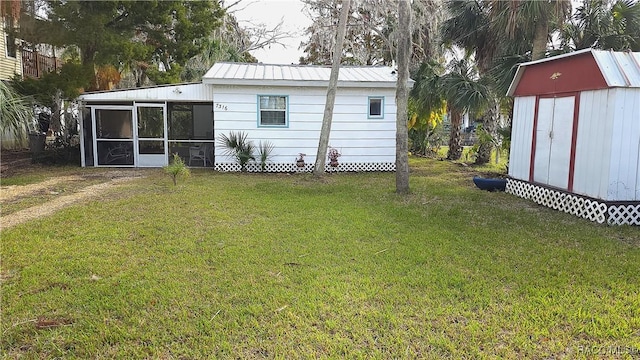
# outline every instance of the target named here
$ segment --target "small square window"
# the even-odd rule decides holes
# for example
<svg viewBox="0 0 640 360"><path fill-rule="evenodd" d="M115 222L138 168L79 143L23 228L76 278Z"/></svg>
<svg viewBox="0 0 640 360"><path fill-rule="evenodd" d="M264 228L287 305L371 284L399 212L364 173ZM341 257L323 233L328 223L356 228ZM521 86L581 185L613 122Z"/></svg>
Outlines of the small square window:
<svg viewBox="0 0 640 360"><path fill-rule="evenodd" d="M258 98L258 122L259 126L287 126L287 106L288 100L287 96L259 95Z"/></svg>
<svg viewBox="0 0 640 360"><path fill-rule="evenodd" d="M384 110L383 112L384 104L384 98L382 97L369 97L368 116L370 118L383 118L384 116Z"/></svg>

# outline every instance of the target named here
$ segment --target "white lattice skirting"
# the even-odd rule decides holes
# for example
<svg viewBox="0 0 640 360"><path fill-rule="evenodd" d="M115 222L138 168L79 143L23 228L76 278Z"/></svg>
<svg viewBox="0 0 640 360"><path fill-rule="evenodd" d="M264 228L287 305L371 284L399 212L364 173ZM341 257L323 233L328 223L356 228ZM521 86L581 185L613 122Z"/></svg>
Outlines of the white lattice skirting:
<svg viewBox="0 0 640 360"><path fill-rule="evenodd" d="M541 205L545 206L599 223L607 223L611 225L640 225L640 204L609 204L606 202L580 196L576 194L570 194L522 181L511 179L507 180L506 192L525 199L529 199Z"/></svg>
<svg viewBox="0 0 640 360"><path fill-rule="evenodd" d="M330 172L361 172L384 171L395 171L395 163L340 163L338 167L335 168L328 165L325 166L325 171ZM313 171L314 163L306 163L303 168L297 167L295 163L267 163L263 172L278 173L307 172ZM215 171L230 172L237 172L241 170L240 165L236 163L216 163L214 167ZM251 163L247 165L247 172L260 172L262 171L259 164Z"/></svg>

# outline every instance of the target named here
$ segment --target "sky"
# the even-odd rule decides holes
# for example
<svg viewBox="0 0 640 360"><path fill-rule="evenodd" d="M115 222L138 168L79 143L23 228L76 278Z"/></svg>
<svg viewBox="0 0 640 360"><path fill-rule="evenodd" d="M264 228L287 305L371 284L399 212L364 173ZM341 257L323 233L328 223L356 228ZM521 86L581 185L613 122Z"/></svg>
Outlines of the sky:
<svg viewBox="0 0 640 360"><path fill-rule="evenodd" d="M247 22L258 23L264 23L270 28L274 27L283 19L283 31L294 33L293 37L282 41L287 46L273 45L269 48L251 52L251 54L261 62L268 64L298 64L300 58L303 54L302 50L298 50L300 43L304 38L303 33L304 29L311 24L311 20L303 13L303 4L298 0L261 0L257 1L243 0L238 6L235 15L241 25L248 25Z"/></svg>

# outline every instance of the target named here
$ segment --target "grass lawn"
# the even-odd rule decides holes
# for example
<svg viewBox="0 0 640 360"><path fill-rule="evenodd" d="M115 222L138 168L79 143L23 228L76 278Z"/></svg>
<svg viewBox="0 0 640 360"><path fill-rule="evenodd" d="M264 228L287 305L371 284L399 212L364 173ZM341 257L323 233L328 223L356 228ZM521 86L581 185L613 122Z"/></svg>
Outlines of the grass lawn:
<svg viewBox="0 0 640 360"><path fill-rule="evenodd" d="M68 208L52 216L2 231L1 353L8 358L186 358L512 358L639 358L640 350L640 228L605 227L502 193L489 193L474 189L471 180L474 169L443 161L413 159L410 196L394 195L394 173L336 174L317 181L307 174L222 174L201 170L175 188L161 170L148 172L148 177L133 181L89 203Z"/></svg>

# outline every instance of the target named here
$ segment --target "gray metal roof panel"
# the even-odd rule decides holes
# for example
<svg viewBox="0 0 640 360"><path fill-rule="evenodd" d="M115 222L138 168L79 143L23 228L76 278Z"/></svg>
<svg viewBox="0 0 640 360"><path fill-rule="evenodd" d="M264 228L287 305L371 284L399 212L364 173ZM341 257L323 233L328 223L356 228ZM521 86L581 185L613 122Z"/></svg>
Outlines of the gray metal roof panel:
<svg viewBox="0 0 640 360"><path fill-rule="evenodd" d="M227 63L221 62L215 64L203 77L203 82L221 84L228 83L236 83L243 80L250 81L261 80L270 81L287 81L318 82L328 81L330 76L330 67L322 66L292 65L256 64L240 63ZM342 66L340 69L339 81L345 83L354 83L358 82L371 83L394 83L398 80L396 74L391 67L351 66Z"/></svg>

